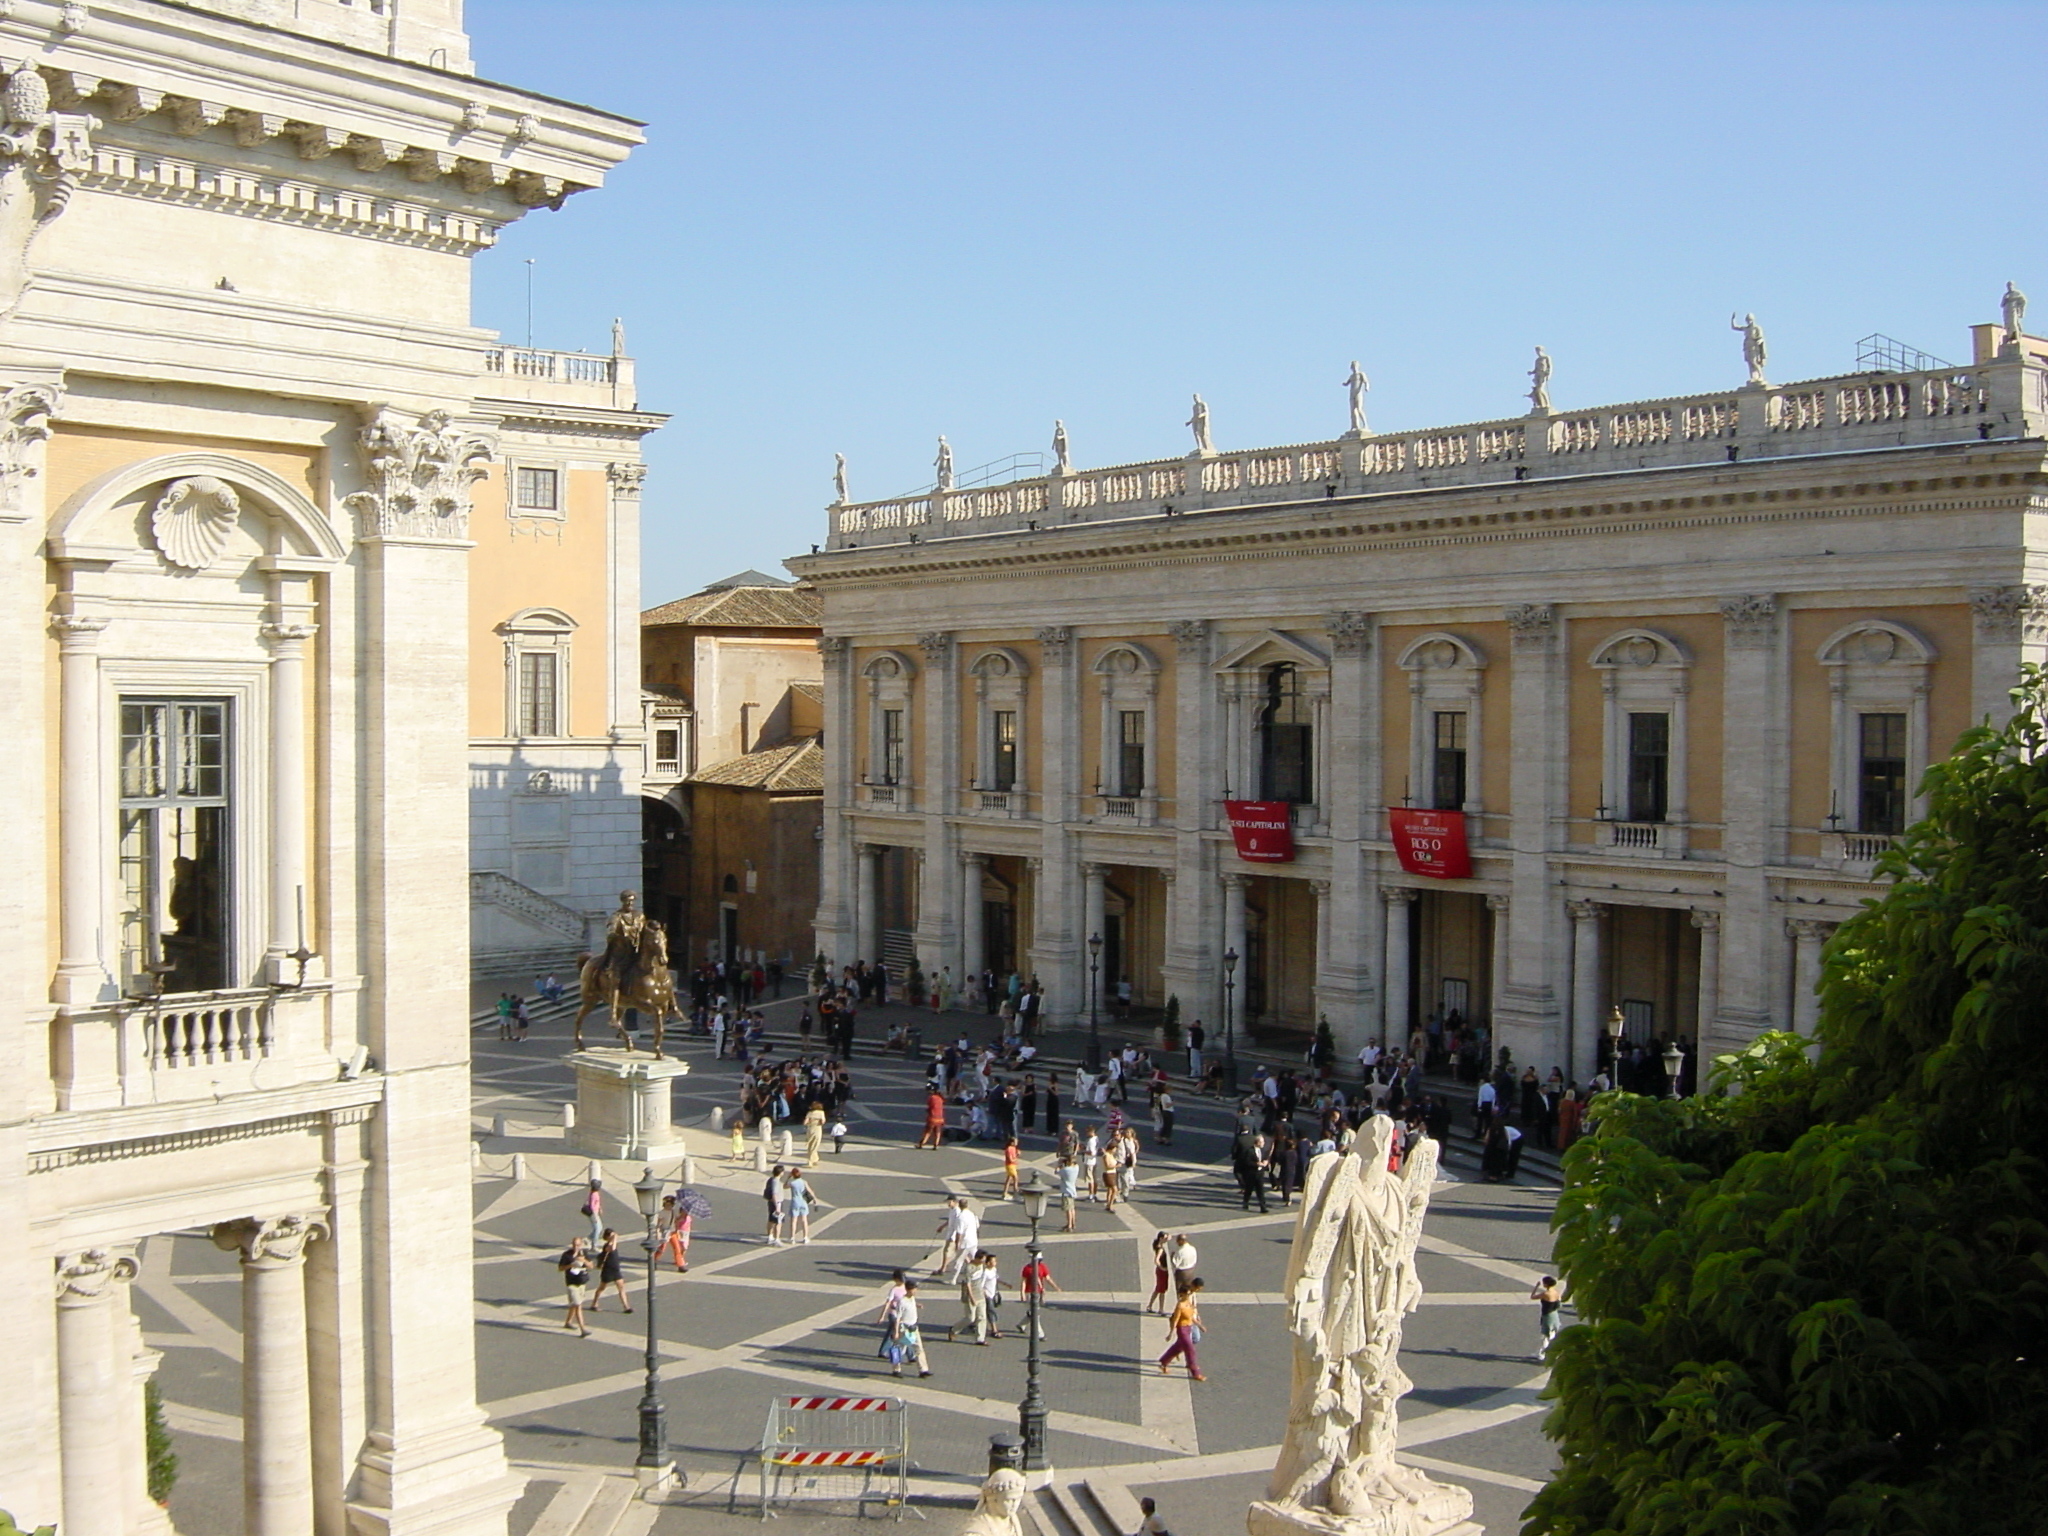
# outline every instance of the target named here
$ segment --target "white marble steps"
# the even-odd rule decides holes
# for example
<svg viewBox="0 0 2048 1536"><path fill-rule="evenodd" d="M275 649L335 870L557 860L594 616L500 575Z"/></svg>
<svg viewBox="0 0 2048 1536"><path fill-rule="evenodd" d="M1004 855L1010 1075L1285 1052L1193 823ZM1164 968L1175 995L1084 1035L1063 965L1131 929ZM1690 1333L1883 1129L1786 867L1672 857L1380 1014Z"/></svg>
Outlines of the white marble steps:
<svg viewBox="0 0 2048 1536"><path fill-rule="evenodd" d="M566 1479L524 1536L647 1536L659 1514L659 1507L638 1501L633 1478L575 1473Z"/></svg>
<svg viewBox="0 0 2048 1536"><path fill-rule="evenodd" d="M1025 1505L1039 1536L1128 1536L1137 1529L1142 1517L1134 1498L1120 1486L1097 1487L1085 1480L1069 1481L1056 1476L1051 1484L1035 1492Z"/></svg>

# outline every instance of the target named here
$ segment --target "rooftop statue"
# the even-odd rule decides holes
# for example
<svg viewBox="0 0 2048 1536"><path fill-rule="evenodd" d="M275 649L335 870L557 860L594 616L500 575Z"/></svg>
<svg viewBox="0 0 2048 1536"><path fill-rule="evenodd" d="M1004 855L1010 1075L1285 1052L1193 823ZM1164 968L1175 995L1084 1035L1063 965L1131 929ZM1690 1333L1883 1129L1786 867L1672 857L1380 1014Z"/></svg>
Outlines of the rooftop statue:
<svg viewBox="0 0 2048 1536"><path fill-rule="evenodd" d="M1351 433L1362 436L1368 433L1364 397L1372 386L1357 361L1353 360L1350 365L1350 373L1345 382L1348 390Z"/></svg>
<svg viewBox="0 0 2048 1536"><path fill-rule="evenodd" d="M1398 1173L1388 1170L1394 1126L1385 1116L1374 1116L1348 1153L1323 1153L1310 1163L1286 1273L1285 1296L1293 1342L1293 1375L1287 1431L1265 1500L1252 1504L1246 1517L1250 1536L1439 1536L1471 1517L1470 1493L1397 1464L1398 1400L1412 1385L1398 1365L1402 1320L1422 1296L1414 1258L1437 1166L1436 1142L1425 1138L1415 1145Z"/></svg>
<svg viewBox="0 0 2048 1536"><path fill-rule="evenodd" d="M1741 333L1743 357L1749 371L1748 386L1753 387L1764 387L1766 383L1764 372L1768 357L1765 335L1752 312L1738 321L1731 314L1731 329Z"/></svg>
<svg viewBox="0 0 2048 1536"><path fill-rule="evenodd" d="M1052 446L1058 473L1066 473L1071 471L1068 436L1062 420L1056 420Z"/></svg>
<svg viewBox="0 0 2048 1536"><path fill-rule="evenodd" d="M849 493L846 456L842 453L835 453L835 463L834 480L836 496L836 503L843 504L849 501Z"/></svg>
<svg viewBox="0 0 2048 1536"><path fill-rule="evenodd" d="M1197 452L1206 455L1214 453L1210 431L1209 410L1200 394L1194 394L1191 416L1186 424L1193 432Z"/></svg>
<svg viewBox="0 0 2048 1536"><path fill-rule="evenodd" d="M952 490L954 480L954 468L953 453L947 440L942 434L938 441L938 452L935 461L936 482L935 489L942 492Z"/></svg>
<svg viewBox="0 0 2048 1536"><path fill-rule="evenodd" d="M2001 308L2006 342L2016 345L2020 338L2027 305L2027 296L2009 281L2001 301Z"/></svg>
<svg viewBox="0 0 2048 1536"><path fill-rule="evenodd" d="M1548 386L1552 373L1552 362L1541 345L1535 348L1535 359L1529 374L1532 384L1530 395L1532 413L1548 413L1552 409Z"/></svg>

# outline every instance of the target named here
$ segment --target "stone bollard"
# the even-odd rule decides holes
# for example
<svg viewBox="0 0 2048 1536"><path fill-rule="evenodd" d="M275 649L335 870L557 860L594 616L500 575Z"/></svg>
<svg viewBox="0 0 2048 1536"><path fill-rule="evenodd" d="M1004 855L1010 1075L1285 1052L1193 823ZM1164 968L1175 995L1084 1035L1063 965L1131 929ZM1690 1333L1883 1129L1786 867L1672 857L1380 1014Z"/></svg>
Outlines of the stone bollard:
<svg viewBox="0 0 2048 1536"><path fill-rule="evenodd" d="M1003 1433L989 1436L988 1471L991 1475L1005 1469L1022 1472L1023 1468L1024 1445L1022 1439L1014 1434Z"/></svg>
<svg viewBox="0 0 2048 1536"><path fill-rule="evenodd" d="M729 1129L726 1111L718 1107L714 1107L707 1117L707 1127L715 1132L723 1132Z"/></svg>
<svg viewBox="0 0 2048 1536"><path fill-rule="evenodd" d="M483 1157L481 1145L479 1141L472 1139L470 1161L472 1168L481 1168Z"/></svg>
<svg viewBox="0 0 2048 1536"><path fill-rule="evenodd" d="M526 1160L523 1154L515 1153L512 1159L512 1177L515 1182L523 1182L527 1176Z"/></svg>
<svg viewBox="0 0 2048 1536"><path fill-rule="evenodd" d="M502 1114L494 1115L492 1133L493 1137L502 1140L508 1135L506 1116Z"/></svg>
<svg viewBox="0 0 2048 1536"><path fill-rule="evenodd" d="M692 1156L686 1153L682 1158L678 1176L680 1184L685 1187L693 1185L695 1181L694 1172L694 1161Z"/></svg>
<svg viewBox="0 0 2048 1536"><path fill-rule="evenodd" d="M759 1142L764 1151L770 1146L773 1134L773 1127L771 1118L764 1115L757 1121L757 1131Z"/></svg>
<svg viewBox="0 0 2048 1536"><path fill-rule="evenodd" d="M782 1133L780 1147L780 1159L786 1163L794 1161L794 1151L793 1132L786 1128Z"/></svg>
<svg viewBox="0 0 2048 1536"><path fill-rule="evenodd" d="M768 1149L765 1143L756 1144L754 1156L755 1172L765 1174L769 1172Z"/></svg>
<svg viewBox="0 0 2048 1536"><path fill-rule="evenodd" d="M561 1115L562 1125L565 1130L574 1129L576 1122L576 1108L574 1102L565 1102L561 1107Z"/></svg>

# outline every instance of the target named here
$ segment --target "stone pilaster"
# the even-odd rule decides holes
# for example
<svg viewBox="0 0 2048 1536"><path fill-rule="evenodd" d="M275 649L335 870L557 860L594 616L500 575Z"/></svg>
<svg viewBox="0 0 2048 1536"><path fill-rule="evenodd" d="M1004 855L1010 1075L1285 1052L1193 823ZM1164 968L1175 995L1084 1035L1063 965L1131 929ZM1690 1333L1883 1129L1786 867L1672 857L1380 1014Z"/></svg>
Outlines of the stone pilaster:
<svg viewBox="0 0 2048 1536"><path fill-rule="evenodd" d="M1743 964L1724 967L1716 1019L1703 1028L1702 1060L1745 1046L1758 1031L1777 1026L1786 991L1784 949L1767 870L1779 854L1786 734L1782 627L1777 599L1769 594L1744 594L1721 601L1725 643L1723 744L1723 837L1724 891L1722 919L1724 953L1743 957Z"/></svg>
<svg viewBox="0 0 2048 1536"><path fill-rule="evenodd" d="M2000 726L2011 716L2010 691L2018 684L2021 663L2044 661L2044 646L2048 646L2048 585L2012 585L1974 588L1970 593L1973 625L1971 688L1971 723L1987 719Z"/></svg>
<svg viewBox="0 0 2048 1536"><path fill-rule="evenodd" d="M1038 628L1040 732L1043 791L1040 799L1043 840L1033 898L1034 925L1029 952L1029 964L1045 986L1045 1014L1049 1021L1085 1019L1085 959L1081 950L1078 872L1073 822L1079 814L1080 770L1079 696L1076 678L1075 638L1071 626L1055 625Z"/></svg>
<svg viewBox="0 0 2048 1536"><path fill-rule="evenodd" d="M1214 824L1219 796L1213 774L1215 689L1209 670L1213 627L1207 619L1175 620L1167 626L1175 644L1175 717L1172 723L1175 784L1174 850L1177 878L1168 893L1169 910L1163 980L1168 993L1181 999L1183 1026L1200 1017L1211 1032L1218 1028L1221 1008L1217 911L1210 853L1202 834Z"/></svg>
<svg viewBox="0 0 2048 1536"><path fill-rule="evenodd" d="M851 647L847 637L826 635L817 642L822 657L825 741L840 745L825 755L819 903L814 920L814 943L818 952L825 955L835 975L839 966L868 956L857 910L860 889L856 884L853 814L856 755L851 744L857 740L854 669L851 664Z"/></svg>
<svg viewBox="0 0 2048 1536"><path fill-rule="evenodd" d="M1410 887L1381 886L1380 893L1385 912L1383 984L1383 1007L1380 1035L1383 1047L1404 1046L1415 1020L1412 997L1411 938L1412 908L1420 892Z"/></svg>
<svg viewBox="0 0 2048 1536"><path fill-rule="evenodd" d="M920 634L922 704L919 739L922 759L919 790L924 859L916 915L916 947L920 962L934 985L948 967L957 981L962 973L959 917L961 884L949 816L954 809L960 786L959 757L960 734L957 647L951 632L933 631Z"/></svg>
<svg viewBox="0 0 2048 1536"><path fill-rule="evenodd" d="M1562 918L1550 889L1552 855L1561 849L1569 764L1568 691L1561 635L1565 625L1552 604L1517 604L1505 611L1511 637L1511 715L1514 735L1509 778L1511 875L1506 952L1496 949L1494 964L1507 972L1499 988L1494 1027L1494 1048L1505 1046L1522 1063L1568 1059L1570 1048L1563 1002L1568 984L1563 961L1567 952Z"/></svg>
<svg viewBox="0 0 2048 1536"><path fill-rule="evenodd" d="M1572 1015L1570 1023L1569 1076L1583 1086L1597 1070L1599 1046L1604 1020L1602 1008L1602 931L1603 907L1594 901L1576 900L1565 903L1572 925Z"/></svg>

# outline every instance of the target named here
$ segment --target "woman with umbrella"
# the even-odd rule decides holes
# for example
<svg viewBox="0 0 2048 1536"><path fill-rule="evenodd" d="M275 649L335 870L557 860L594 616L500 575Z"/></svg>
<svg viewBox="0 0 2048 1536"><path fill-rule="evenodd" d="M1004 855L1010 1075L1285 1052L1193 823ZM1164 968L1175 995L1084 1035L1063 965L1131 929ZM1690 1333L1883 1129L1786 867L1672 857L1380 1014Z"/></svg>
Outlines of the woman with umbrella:
<svg viewBox="0 0 2048 1536"><path fill-rule="evenodd" d="M665 1197L657 1231L661 1244L657 1251L657 1260L665 1251L672 1255L677 1272L686 1272L689 1266L687 1256L689 1241L694 1219L709 1217L711 1208L707 1198L691 1188L683 1187L673 1196Z"/></svg>

